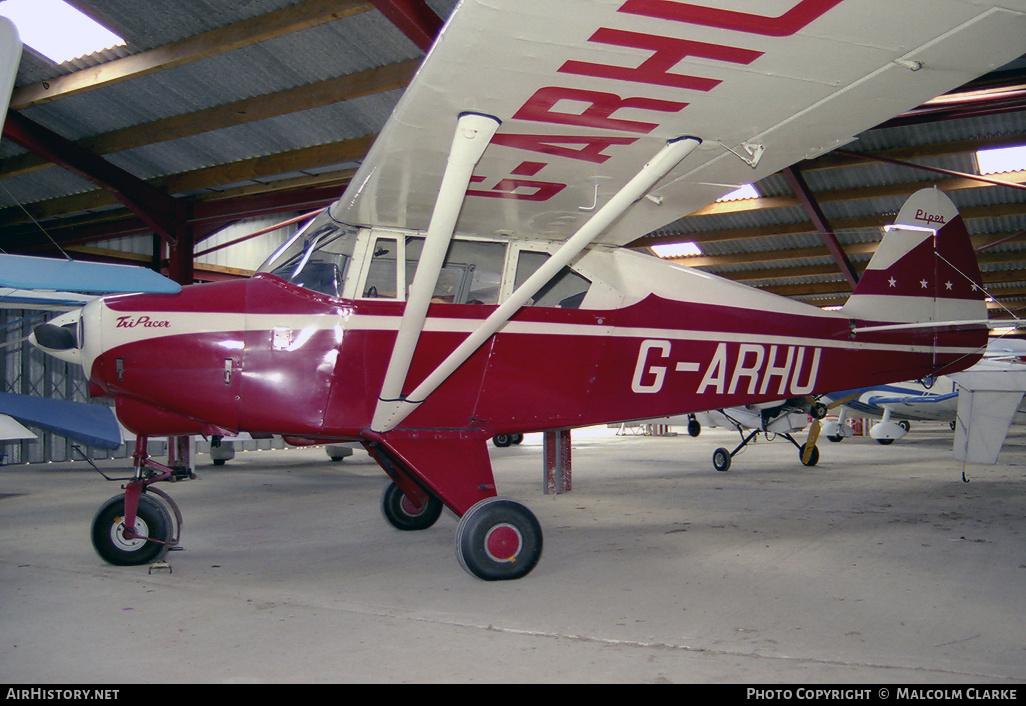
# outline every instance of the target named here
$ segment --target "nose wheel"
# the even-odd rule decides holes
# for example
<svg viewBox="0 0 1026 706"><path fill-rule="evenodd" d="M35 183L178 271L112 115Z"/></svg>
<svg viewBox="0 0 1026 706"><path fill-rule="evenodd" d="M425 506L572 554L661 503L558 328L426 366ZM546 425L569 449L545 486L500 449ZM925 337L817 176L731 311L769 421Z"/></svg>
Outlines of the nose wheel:
<svg viewBox="0 0 1026 706"><path fill-rule="evenodd" d="M161 502L145 495L140 495L132 533L126 533L125 514L125 495L113 496L101 506L94 517L91 531L92 543L98 554L108 563L119 566L134 566L156 562L166 552L172 539L174 525L167 509Z"/></svg>
<svg viewBox="0 0 1026 706"><path fill-rule="evenodd" d="M469 573L484 580L508 580L521 578L531 571L540 559L542 548L542 534L540 525L534 515L520 503L504 498L493 497L481 501L470 508L463 516L458 525L456 535L456 552L459 563Z"/></svg>

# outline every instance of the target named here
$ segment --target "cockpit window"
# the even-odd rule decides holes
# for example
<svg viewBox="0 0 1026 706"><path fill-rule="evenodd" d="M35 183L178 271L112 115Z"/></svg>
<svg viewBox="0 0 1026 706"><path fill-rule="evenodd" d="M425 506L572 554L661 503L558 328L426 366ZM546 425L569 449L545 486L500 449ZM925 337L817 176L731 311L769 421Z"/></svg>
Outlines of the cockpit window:
<svg viewBox="0 0 1026 706"><path fill-rule="evenodd" d="M527 304L534 306L570 308L579 309L592 282L568 267L565 267L543 286ZM515 277L515 286L518 287L550 257L547 253L526 251L520 251Z"/></svg>
<svg viewBox="0 0 1026 706"><path fill-rule="evenodd" d="M470 304L497 304L499 290L505 258L506 247L504 243L487 242L459 239L455 239L451 242L431 300L435 302ZM406 240L405 251L407 286L411 285L424 245L424 237L411 237Z"/></svg>
<svg viewBox="0 0 1026 706"><path fill-rule="evenodd" d="M319 217L298 233L259 268L257 272L266 272L305 288L334 297L341 296L344 281L352 256L356 232L342 227L333 222L325 222Z"/></svg>

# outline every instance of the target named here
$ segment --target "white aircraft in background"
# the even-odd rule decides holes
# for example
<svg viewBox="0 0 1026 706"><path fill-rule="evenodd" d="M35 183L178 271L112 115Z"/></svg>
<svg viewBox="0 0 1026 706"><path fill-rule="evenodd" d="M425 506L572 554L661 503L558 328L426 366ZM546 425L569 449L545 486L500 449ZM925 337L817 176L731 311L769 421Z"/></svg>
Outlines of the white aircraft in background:
<svg viewBox="0 0 1026 706"><path fill-rule="evenodd" d="M1013 339L1000 339L989 344L985 358L961 373L840 393L829 397L833 399L857 393L859 397L845 403L837 420L824 421L822 433L835 442L853 434L845 418L850 412L881 419L870 428L870 436L882 444L890 444L906 435L910 427L909 421L948 421L955 432L954 451L956 459L976 463L994 463L1011 424L1026 424L1026 342Z"/></svg>

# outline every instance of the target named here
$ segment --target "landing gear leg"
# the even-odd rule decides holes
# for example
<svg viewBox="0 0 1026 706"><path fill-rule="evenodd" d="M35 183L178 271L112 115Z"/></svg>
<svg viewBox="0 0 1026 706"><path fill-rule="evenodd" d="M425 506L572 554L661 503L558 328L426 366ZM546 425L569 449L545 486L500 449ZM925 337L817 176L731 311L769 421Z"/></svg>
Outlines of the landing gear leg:
<svg viewBox="0 0 1026 706"><path fill-rule="evenodd" d="M194 477L188 468L165 466L150 459L146 452L147 437L138 437L134 456L135 476L124 486L125 492L111 498L100 507L94 518L91 529L92 542L98 554L109 563L120 566L131 566L152 563L163 557L169 549L177 546L182 520L180 511L170 496L151 485L160 481L173 481Z"/></svg>
<svg viewBox="0 0 1026 706"><path fill-rule="evenodd" d="M535 567L541 555L542 533L538 520L525 506L512 500L497 497L488 452L488 438L464 434L394 431L384 435L364 432L365 447L393 480L382 499L382 507L389 522L401 529L422 529L422 526L402 527L407 522L418 523L403 506L404 499L416 498L414 506L427 508L423 512L433 514L436 502L438 513L445 506L461 517L456 534L456 554L459 564L470 574L484 580L507 580L522 578Z"/></svg>
<svg viewBox="0 0 1026 706"><path fill-rule="evenodd" d="M713 459L714 468L718 471L725 472L730 468L732 458L738 453L753 439L760 433L760 430L755 430L746 436L741 433L740 427L737 427L738 432L742 435L742 441L733 451L729 451L725 448L719 448L714 452Z"/></svg>

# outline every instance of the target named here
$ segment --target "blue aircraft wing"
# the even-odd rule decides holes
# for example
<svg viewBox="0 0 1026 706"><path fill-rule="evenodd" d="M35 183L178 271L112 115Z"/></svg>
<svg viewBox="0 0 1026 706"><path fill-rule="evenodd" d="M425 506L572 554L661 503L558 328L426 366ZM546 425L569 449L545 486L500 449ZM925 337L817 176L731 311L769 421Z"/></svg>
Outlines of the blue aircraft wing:
<svg viewBox="0 0 1026 706"><path fill-rule="evenodd" d="M12 393L0 393L0 413L6 414L24 424L62 435L90 447L111 450L115 449L122 444L121 431L112 409L102 405L53 399Z"/></svg>
<svg viewBox="0 0 1026 706"><path fill-rule="evenodd" d="M175 294L181 290L181 285L156 272L140 266L91 262L83 262L64 259L5 254L0 256L0 287L8 287L17 290L47 290L85 294L110 294L138 292Z"/></svg>

